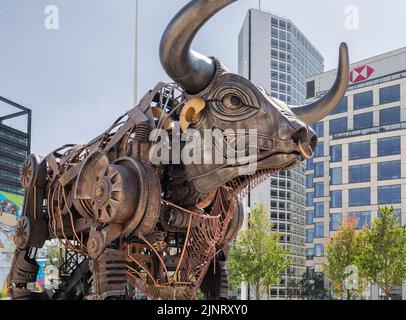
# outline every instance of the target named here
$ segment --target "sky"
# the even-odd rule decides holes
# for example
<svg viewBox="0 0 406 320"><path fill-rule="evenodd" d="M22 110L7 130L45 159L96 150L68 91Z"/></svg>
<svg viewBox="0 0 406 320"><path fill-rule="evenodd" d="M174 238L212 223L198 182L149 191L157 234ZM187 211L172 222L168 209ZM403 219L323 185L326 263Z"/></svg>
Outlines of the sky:
<svg viewBox="0 0 406 320"><path fill-rule="evenodd" d="M45 155L59 146L69 143L86 143L110 126L116 119L134 106L135 0L0 0L0 95L32 109L33 115L32 152ZM326 70L335 69L338 56L338 46L342 40L349 44L351 62L355 62L379 54L406 46L406 1L402 0L261 0L261 8L283 16L293 21L318 49L324 57ZM171 18L188 1L184 0L139 0L139 20L138 97L140 98L159 81L169 81L159 62L158 49L161 35ZM193 47L204 54L218 57L232 72L237 72L238 54L238 35L248 9L259 7L259 0L239 0L215 16L201 31L195 41ZM59 28L50 30L45 27L50 14L44 11L50 5L57 6L59 13ZM354 7L358 8L359 28L348 29L348 11ZM5 104L0 104L0 114L6 110Z"/></svg>

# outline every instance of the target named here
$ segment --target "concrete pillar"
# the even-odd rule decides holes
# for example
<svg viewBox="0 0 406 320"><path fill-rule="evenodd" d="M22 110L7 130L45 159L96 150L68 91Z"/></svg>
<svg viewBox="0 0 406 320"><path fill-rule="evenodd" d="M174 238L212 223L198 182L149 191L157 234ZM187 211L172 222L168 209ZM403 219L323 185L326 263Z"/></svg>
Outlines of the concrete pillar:
<svg viewBox="0 0 406 320"><path fill-rule="evenodd" d="M244 219L243 224L241 230L244 230L248 228L248 221L249 215L251 211L250 207L248 205L248 197L245 197L242 202L244 215ZM244 284L241 284L241 300L248 300L248 293L249 287L246 283L242 283Z"/></svg>
<svg viewBox="0 0 406 320"><path fill-rule="evenodd" d="M371 285L371 300L379 300L379 288L378 286L374 284L375 285Z"/></svg>
<svg viewBox="0 0 406 320"><path fill-rule="evenodd" d="M248 300L248 285L245 283L244 282L241 286L241 300Z"/></svg>

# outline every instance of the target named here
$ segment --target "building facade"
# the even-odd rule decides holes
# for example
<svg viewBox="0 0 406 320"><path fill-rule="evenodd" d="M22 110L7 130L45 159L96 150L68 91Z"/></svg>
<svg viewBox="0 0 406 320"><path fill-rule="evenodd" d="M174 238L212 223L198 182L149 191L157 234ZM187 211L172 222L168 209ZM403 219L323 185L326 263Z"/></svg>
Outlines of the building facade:
<svg viewBox="0 0 406 320"><path fill-rule="evenodd" d="M343 100L329 116L313 126L319 137L319 142L313 159L307 161L306 240L306 264L310 272L321 272L325 259L325 244L336 232L344 219L355 218L357 222L357 229L370 226L371 222L378 214L378 206L394 206L402 224L406 223L406 48L404 48L355 63L351 67L349 88ZM308 102L323 95L332 86L337 70L333 70L307 79L307 94ZM395 293L400 297L402 292L400 287ZM403 299L406 299L406 291L403 285ZM377 299L379 293L375 292L373 298Z"/></svg>
<svg viewBox="0 0 406 320"><path fill-rule="evenodd" d="M299 105L305 101L306 89L306 77L324 72L324 59L318 51L296 26L289 20L265 11L250 9L246 17L239 36L239 74L249 79L254 83L262 87L273 97L293 105ZM269 293L270 299L280 299L297 298L299 293L298 282L305 270L305 166L301 165L296 168L279 174L266 181L252 191L248 199L248 206L252 208L261 202L267 207L275 229L282 237L281 244L289 248L292 265L284 274L281 282L278 286L270 288Z"/></svg>
<svg viewBox="0 0 406 320"><path fill-rule="evenodd" d="M30 151L31 139L31 110L30 110L7 99L0 97L0 191L16 194L23 195L23 190L21 186L19 170ZM25 117L25 131L19 130L13 127L13 121L16 119L20 119Z"/></svg>

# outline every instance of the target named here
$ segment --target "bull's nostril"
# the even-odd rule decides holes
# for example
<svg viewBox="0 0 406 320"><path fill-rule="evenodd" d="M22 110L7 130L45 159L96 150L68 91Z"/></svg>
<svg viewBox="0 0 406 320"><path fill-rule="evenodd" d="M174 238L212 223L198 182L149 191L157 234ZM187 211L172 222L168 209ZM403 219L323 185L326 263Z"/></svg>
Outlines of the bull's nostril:
<svg viewBox="0 0 406 320"><path fill-rule="evenodd" d="M299 144L301 142L303 143L307 141L308 137L308 132L306 128L302 128L298 130L292 135L292 139L295 143Z"/></svg>
<svg viewBox="0 0 406 320"><path fill-rule="evenodd" d="M301 128L292 135L292 139L298 146L300 152L305 159L310 159L316 147L317 143L317 136L307 129L308 128L302 127L304 128Z"/></svg>

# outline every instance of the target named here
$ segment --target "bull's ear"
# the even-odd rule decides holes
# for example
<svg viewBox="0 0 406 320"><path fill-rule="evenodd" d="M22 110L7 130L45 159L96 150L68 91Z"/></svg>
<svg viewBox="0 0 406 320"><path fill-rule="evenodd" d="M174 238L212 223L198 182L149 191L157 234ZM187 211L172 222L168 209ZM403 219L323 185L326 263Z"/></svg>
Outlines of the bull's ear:
<svg viewBox="0 0 406 320"><path fill-rule="evenodd" d="M198 97L194 97L187 101L187 102L183 108L180 115L180 127L182 131L183 132L184 132L188 129L191 124L195 124L199 122L201 118L201 113L205 107L206 105L205 101L202 98Z"/></svg>

